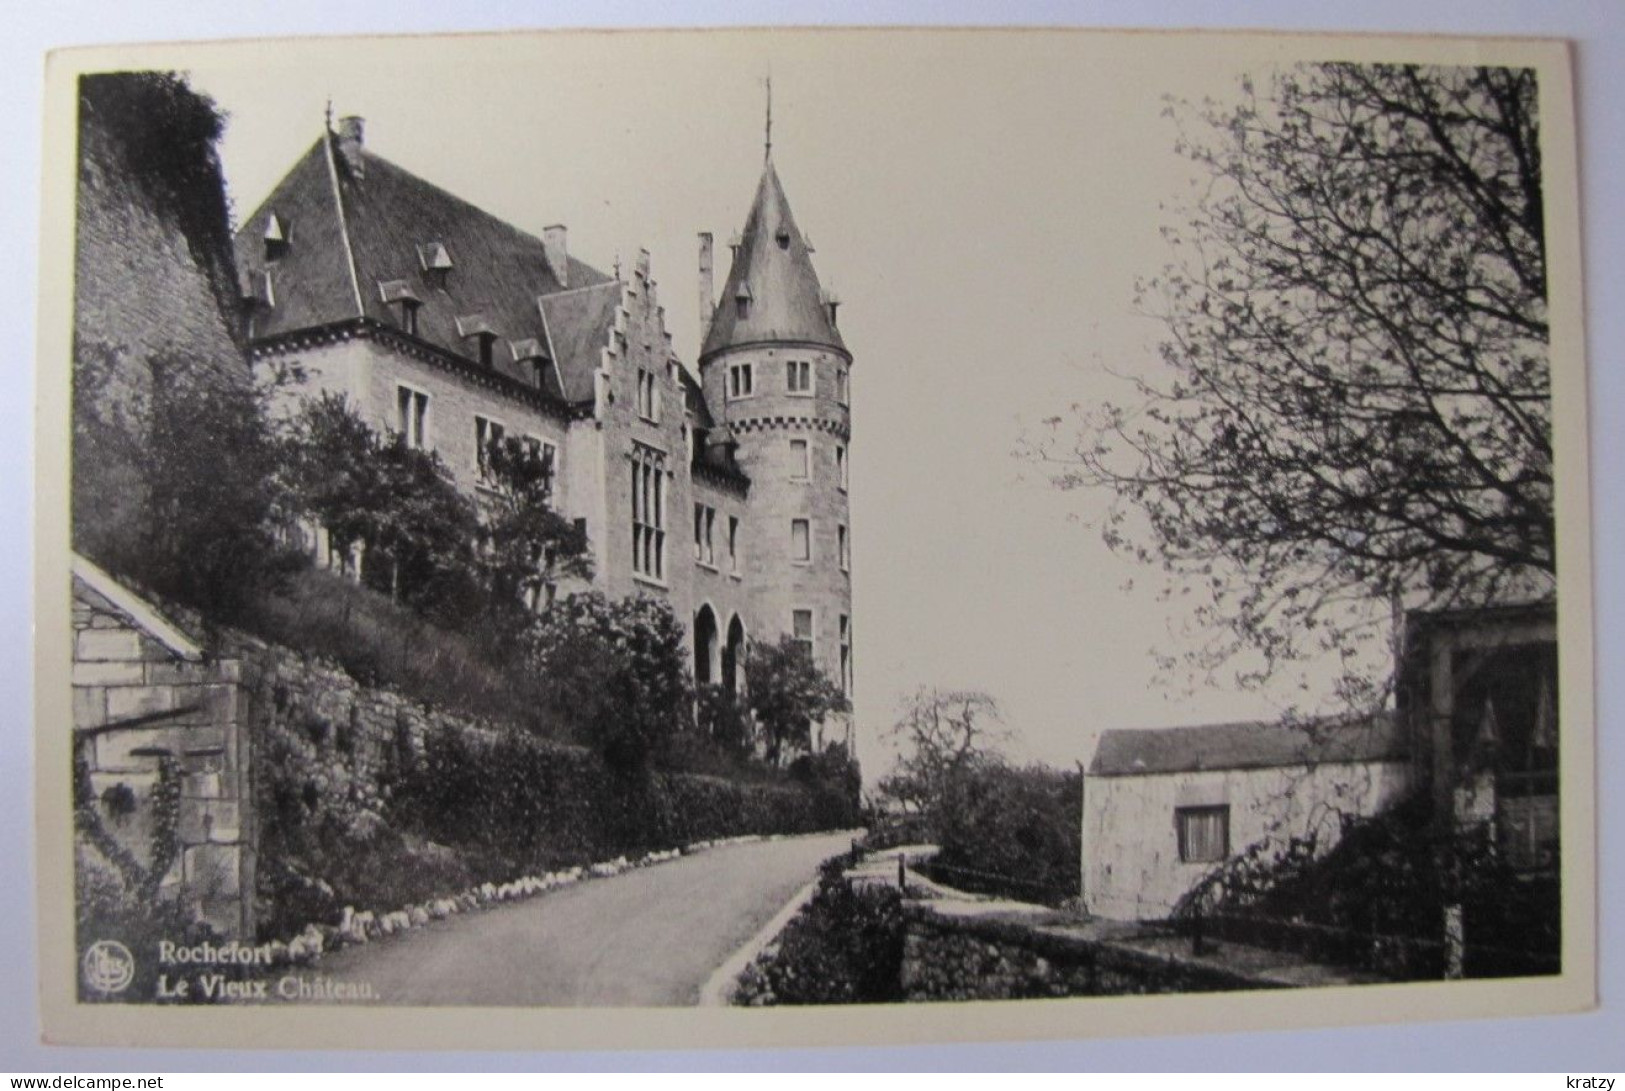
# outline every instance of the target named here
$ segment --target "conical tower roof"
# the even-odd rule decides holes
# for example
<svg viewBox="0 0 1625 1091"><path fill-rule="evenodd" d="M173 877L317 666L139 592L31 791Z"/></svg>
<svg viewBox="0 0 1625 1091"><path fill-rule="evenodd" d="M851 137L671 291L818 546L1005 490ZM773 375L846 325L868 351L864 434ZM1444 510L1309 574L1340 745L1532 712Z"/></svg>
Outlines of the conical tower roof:
<svg viewBox="0 0 1625 1091"><path fill-rule="evenodd" d="M769 342L796 342L825 346L846 354L844 343L829 315L807 244L796 224L772 160L767 161L722 294L715 309L701 353L701 360L730 348ZM742 316L738 300L749 300Z"/></svg>

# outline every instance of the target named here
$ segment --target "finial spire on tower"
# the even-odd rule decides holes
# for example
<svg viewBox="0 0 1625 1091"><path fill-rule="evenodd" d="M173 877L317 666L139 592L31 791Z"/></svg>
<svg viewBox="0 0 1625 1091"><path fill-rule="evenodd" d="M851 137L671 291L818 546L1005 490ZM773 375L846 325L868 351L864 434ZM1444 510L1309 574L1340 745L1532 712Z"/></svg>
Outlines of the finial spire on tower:
<svg viewBox="0 0 1625 1091"><path fill-rule="evenodd" d="M330 94L326 99L325 116L325 127L328 132L332 132L333 110L333 102Z"/></svg>
<svg viewBox="0 0 1625 1091"><path fill-rule="evenodd" d="M771 74L765 77L766 91L766 113L764 163L771 160L772 138L772 93Z"/></svg>

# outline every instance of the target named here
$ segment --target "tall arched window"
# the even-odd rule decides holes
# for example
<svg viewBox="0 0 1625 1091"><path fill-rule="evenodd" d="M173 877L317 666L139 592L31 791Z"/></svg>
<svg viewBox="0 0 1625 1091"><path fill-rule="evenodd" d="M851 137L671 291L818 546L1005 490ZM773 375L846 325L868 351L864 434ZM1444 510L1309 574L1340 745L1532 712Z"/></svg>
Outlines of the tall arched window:
<svg viewBox="0 0 1625 1091"><path fill-rule="evenodd" d="M716 678L715 666L718 653L718 625L716 617L710 606L705 604L695 616L693 633L695 658L694 675L697 684L711 684Z"/></svg>

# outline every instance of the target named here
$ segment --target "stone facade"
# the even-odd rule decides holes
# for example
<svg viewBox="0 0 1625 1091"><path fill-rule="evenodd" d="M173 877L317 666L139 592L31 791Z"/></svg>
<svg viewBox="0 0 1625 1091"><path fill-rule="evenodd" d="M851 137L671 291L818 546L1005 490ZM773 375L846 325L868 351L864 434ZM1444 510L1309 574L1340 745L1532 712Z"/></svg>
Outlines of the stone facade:
<svg viewBox="0 0 1625 1091"><path fill-rule="evenodd" d="M641 593L666 600L688 631L696 680L739 687L748 644L793 635L806 640L821 671L850 691L854 677L849 479L851 357L834 325L835 303L822 292L771 162L765 168L719 307L712 306L708 243L702 252L701 303L707 331L695 374L674 351L647 251L609 277L569 256L562 225L531 237L416 178L364 148L360 119L346 119L313 147L239 230L237 242L253 356L260 368L297 368L304 381L286 386L286 410L323 392L342 393L377 428L407 432L438 452L463 486L478 496L478 420L497 422L507 436L531 435L555 448L555 503L560 513L585 527L594 573L590 587L614 598ZM751 390L729 392L729 376L744 366L754 374ZM824 740L850 739L849 721L823 726ZM422 427L401 417L411 397L420 397Z"/></svg>
<svg viewBox="0 0 1625 1091"><path fill-rule="evenodd" d="M226 938L253 935L254 841L250 792L252 761L238 661L206 658L199 646L138 597L88 561L75 558L73 582L74 659L72 669L75 757L86 768L92 804L105 830L144 867L152 866L154 850L154 796L163 775L179 777L178 851L158 890L161 897L180 899Z"/></svg>

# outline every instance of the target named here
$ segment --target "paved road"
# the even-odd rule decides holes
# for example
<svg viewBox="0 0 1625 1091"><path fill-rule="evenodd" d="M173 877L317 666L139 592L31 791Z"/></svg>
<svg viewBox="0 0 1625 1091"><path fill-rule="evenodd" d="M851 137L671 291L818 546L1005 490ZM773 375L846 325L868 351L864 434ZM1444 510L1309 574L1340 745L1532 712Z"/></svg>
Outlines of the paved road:
<svg viewBox="0 0 1625 1091"><path fill-rule="evenodd" d="M849 846L848 834L830 834L727 846L603 880L594 880L517 903L452 917L406 934L332 954L304 973L343 982L370 982L385 1005L592 1006L677 1006L694 1004L710 974L769 921L815 875L818 863Z"/></svg>

